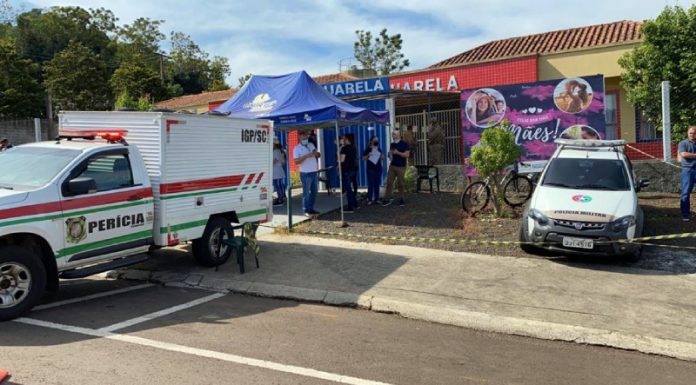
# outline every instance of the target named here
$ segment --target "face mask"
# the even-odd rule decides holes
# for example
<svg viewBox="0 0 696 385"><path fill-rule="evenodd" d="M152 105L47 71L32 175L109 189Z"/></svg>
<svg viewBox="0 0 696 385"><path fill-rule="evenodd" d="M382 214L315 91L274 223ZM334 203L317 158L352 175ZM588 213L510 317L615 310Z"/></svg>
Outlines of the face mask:
<svg viewBox="0 0 696 385"><path fill-rule="evenodd" d="M301 142L302 145L307 145L309 143L308 139L302 139Z"/></svg>

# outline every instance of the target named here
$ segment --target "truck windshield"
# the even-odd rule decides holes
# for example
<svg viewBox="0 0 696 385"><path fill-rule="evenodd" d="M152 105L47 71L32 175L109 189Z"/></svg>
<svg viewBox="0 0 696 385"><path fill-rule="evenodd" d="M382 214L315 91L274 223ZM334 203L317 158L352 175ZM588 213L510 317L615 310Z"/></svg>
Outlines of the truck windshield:
<svg viewBox="0 0 696 385"><path fill-rule="evenodd" d="M49 182L74 159L79 155L80 150L46 148L26 146L18 146L0 153L0 188L4 189L25 190L33 189L44 186Z"/></svg>
<svg viewBox="0 0 696 385"><path fill-rule="evenodd" d="M625 191L630 190L630 186L627 172L622 161L615 159L560 158L556 158L551 161L541 184L545 186L575 189L594 190Z"/></svg>

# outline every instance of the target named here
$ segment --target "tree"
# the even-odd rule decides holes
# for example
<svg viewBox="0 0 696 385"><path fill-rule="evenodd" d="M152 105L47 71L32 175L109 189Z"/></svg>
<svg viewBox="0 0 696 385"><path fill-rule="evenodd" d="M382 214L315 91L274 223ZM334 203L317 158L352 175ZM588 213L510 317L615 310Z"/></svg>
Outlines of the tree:
<svg viewBox="0 0 696 385"><path fill-rule="evenodd" d="M55 106L55 110L110 110L112 103L111 95L108 83L109 77L105 63L91 50L79 42L71 42L66 49L57 54L54 58L45 64L44 69L45 86L50 90Z"/></svg>
<svg viewBox="0 0 696 385"><path fill-rule="evenodd" d="M622 84L630 101L637 106L652 124L660 126L662 120L661 107L661 81L670 81L671 122L675 140L684 136L688 126L696 121L696 48L694 37L696 33L696 4L687 11L680 6L666 7L656 19L646 21L641 28L642 40L640 45L619 59L619 64L623 69Z"/></svg>
<svg viewBox="0 0 696 385"><path fill-rule="evenodd" d="M225 90L231 88L226 83L225 79L230 73L230 66L227 58L222 57L218 56L214 56L212 60L209 63L209 72L210 84L208 87L208 91L220 91Z"/></svg>
<svg viewBox="0 0 696 385"><path fill-rule="evenodd" d="M88 11L79 7L54 7L46 12L38 9L23 13L17 17L16 36L17 51L22 56L41 64L52 59L57 53L66 49L71 42L79 42L101 58L106 63L113 64L115 46L104 28L109 29L116 20L110 12L103 9Z"/></svg>
<svg viewBox="0 0 696 385"><path fill-rule="evenodd" d="M387 75L393 72L402 70L410 65L409 59L404 59L404 55L401 51L403 41L400 34L388 35L386 28L381 30L379 36L374 38L374 43L371 31L356 30L357 40L354 44L354 56L362 65L363 69L367 69L372 70L382 75Z"/></svg>
<svg viewBox="0 0 696 385"><path fill-rule="evenodd" d="M124 109L138 111L148 111L152 108L152 104L149 99L145 95L137 99L137 100L130 95L127 91L123 91L117 98L115 103L115 107L118 111Z"/></svg>
<svg viewBox="0 0 696 385"><path fill-rule="evenodd" d="M182 86L184 94L198 94L208 89L211 84L209 70L209 65L208 54L201 50L199 46L192 40L190 36L181 32L172 32L170 37L172 48L170 54L172 58L169 67L171 79Z"/></svg>
<svg viewBox="0 0 696 385"><path fill-rule="evenodd" d="M158 98L165 96L166 92L163 86L160 78L160 74L148 66L146 62L137 54L131 60L122 62L118 69L113 74L109 82L114 95L120 95L124 93L131 95L137 98L151 96Z"/></svg>
<svg viewBox="0 0 696 385"><path fill-rule="evenodd" d="M43 113L43 91L38 81L36 80L39 69L38 65L27 59L22 59L16 53L13 42L9 40L0 40L0 117L40 117Z"/></svg>
<svg viewBox="0 0 696 385"><path fill-rule="evenodd" d="M244 86L246 83L253 75L250 73L238 78L238 83L239 83L238 87L240 88Z"/></svg>
<svg viewBox="0 0 696 385"><path fill-rule="evenodd" d="M138 18L132 24L128 24L116 28L118 39L118 58L119 62L137 60L146 64L148 68L159 73L162 59L163 61L160 44L166 36L159 30L164 20L154 20L147 18Z"/></svg>
<svg viewBox="0 0 696 385"><path fill-rule="evenodd" d="M492 198L494 205L495 215L498 217L502 216L503 194L503 170L515 162L522 154L520 147L516 144L514 135L505 128L511 124L507 121L503 121L499 127L489 128L483 131L479 142L479 146L474 147L470 160L480 176L484 178L490 177Z"/></svg>

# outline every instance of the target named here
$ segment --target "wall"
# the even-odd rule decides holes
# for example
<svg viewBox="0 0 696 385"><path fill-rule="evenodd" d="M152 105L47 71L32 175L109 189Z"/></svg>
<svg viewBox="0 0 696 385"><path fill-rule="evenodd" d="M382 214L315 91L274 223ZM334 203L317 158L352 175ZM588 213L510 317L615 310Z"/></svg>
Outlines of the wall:
<svg viewBox="0 0 696 385"><path fill-rule="evenodd" d="M642 190L648 192L661 192L678 193L680 190L680 169L671 165L666 164L660 161L650 160L639 160L632 162L636 178L645 178L650 180L650 185ZM462 192L464 187L466 187L462 171L462 166L448 165L443 166L438 166L442 191L458 192Z"/></svg>
<svg viewBox="0 0 696 385"><path fill-rule="evenodd" d="M484 63L465 65L434 70L413 72L394 75L390 77L391 89L407 89L414 90L419 89L429 91L455 91L472 88L530 82L537 81L537 62L536 55L525 57Z"/></svg>
<svg viewBox="0 0 696 385"><path fill-rule="evenodd" d="M17 120L0 120L0 137L6 137L12 145L16 145L33 142L35 141L34 123L33 119L21 119ZM53 134L49 134L48 130L49 126L49 121L45 119L41 119L42 133L42 140L49 140L49 136L55 136L55 131ZM57 123L53 126L57 128Z"/></svg>
<svg viewBox="0 0 696 385"><path fill-rule="evenodd" d="M606 77L619 77L622 72L621 68L618 64L618 59L623 55L638 45L636 42L631 44L624 44L598 48L578 50L560 53L546 54L540 54L538 60L538 71L539 80L545 80L587 75L602 74Z"/></svg>

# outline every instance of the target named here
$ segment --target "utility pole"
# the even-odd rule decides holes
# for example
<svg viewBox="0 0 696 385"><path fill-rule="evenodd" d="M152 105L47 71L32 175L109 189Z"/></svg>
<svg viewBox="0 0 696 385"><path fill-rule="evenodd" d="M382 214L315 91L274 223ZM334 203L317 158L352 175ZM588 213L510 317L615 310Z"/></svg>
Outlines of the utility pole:
<svg viewBox="0 0 696 385"><path fill-rule="evenodd" d="M160 62L160 69L161 83L164 84L164 69L163 54L161 53L157 53L159 54Z"/></svg>

